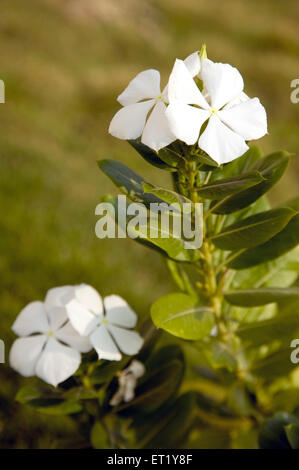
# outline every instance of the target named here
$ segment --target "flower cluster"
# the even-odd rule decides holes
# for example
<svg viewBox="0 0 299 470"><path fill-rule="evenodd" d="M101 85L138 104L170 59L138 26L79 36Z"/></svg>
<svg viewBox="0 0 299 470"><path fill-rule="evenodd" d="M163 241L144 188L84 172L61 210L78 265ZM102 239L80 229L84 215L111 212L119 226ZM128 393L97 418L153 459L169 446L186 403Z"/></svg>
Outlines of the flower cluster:
<svg viewBox="0 0 299 470"><path fill-rule="evenodd" d="M27 377L36 375L46 382L55 386L64 381L75 373L81 362L81 353L87 353L93 348L97 351L99 359L113 360L118 361L122 358L121 352L128 355L136 355L144 342L138 332L132 330L137 322L137 315L122 298L116 295L109 296L102 299L98 292L89 285L82 284L75 286L66 286L49 289L44 302L36 301L29 304L22 310L12 326L13 331L20 337L15 340L10 351L10 365L22 375Z"/></svg>
<svg viewBox="0 0 299 470"><path fill-rule="evenodd" d="M141 138L141 142L156 151L170 144L178 139L189 145L197 145L219 164L227 163L241 156L248 148L246 141L259 138L267 134L267 119L265 110L258 98L249 98L244 92L244 83L240 72L229 64L215 63L208 59L203 48L201 53L196 52L187 57L184 61L177 59L170 75L168 83L161 93L160 84L160 73L156 70L150 69L142 72L137 75L118 98L119 103L123 106L113 118L110 124L109 131L113 136L127 140Z"/></svg>

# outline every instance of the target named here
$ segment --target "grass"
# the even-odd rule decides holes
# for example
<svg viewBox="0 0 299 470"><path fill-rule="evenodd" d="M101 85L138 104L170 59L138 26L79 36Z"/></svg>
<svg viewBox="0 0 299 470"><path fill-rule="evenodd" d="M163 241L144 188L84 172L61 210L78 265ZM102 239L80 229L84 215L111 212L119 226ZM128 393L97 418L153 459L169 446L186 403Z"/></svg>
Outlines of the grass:
<svg viewBox="0 0 299 470"><path fill-rule="evenodd" d="M101 158L117 158L158 184L168 184L168 176L144 162L126 143L113 138L107 132L109 122L118 107L116 97L136 73L147 68L160 69L164 83L176 57L183 58L206 42L211 59L232 63L239 68L245 79L247 93L252 96L258 95L268 111L270 133L260 143L265 153L282 147L296 154L299 146L299 106L290 102L290 81L297 77L299 48L297 29L299 13L296 0L253 0L249 2L194 0L151 0L71 0L63 2L56 0L2 0L0 22L1 50L1 77L6 83L6 103L0 106L1 255L0 262L1 289L0 296L0 337L5 340L7 352L13 339L10 327L21 308L31 300L43 298L48 288L58 285L83 282L93 284L103 295L117 293L125 297L142 317L147 315L151 301L172 289L164 264L157 255L129 240L97 240L94 231L96 220L94 210L104 193L115 191L111 183L97 169L96 161ZM21 379L6 366L0 366L0 402L0 431L5 446L45 446L51 444L52 424L58 434L62 432L55 420L35 419L33 423L29 411L23 412L11 401ZM294 197L297 193L299 164L296 155L285 177L272 192L273 202ZM33 425L36 431L30 439L21 432ZM8 421L17 414L19 426Z"/></svg>

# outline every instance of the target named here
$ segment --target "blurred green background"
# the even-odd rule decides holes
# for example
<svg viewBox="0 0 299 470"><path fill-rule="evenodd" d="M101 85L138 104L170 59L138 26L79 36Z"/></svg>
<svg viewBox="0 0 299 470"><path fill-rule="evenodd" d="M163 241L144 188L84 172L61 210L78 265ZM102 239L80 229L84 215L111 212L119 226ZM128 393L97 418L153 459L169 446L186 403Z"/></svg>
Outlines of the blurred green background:
<svg viewBox="0 0 299 470"><path fill-rule="evenodd" d="M299 177L299 162L296 156L299 146L299 106L290 102L290 82L299 76L298 64L299 50L298 26L299 12L297 0L255 0L245 1L225 0L67 0L2 0L0 19L0 77L6 84L6 103L0 106L1 251L0 266L1 285L0 298L0 337L5 341L7 354L14 337L9 329L20 309L32 300L42 299L49 287L83 282L93 284L103 295L114 293L124 296L140 315L146 315L153 300L172 289L165 266L159 256L129 240L97 240L94 231L96 220L94 210L104 193L116 191L109 180L97 170L96 161L101 158L116 158L126 163L150 181L160 184L169 184L168 174L149 166L125 142L112 138L107 131L110 120L119 107L116 97L137 73L148 68L160 69L165 84L176 57L183 58L206 43L210 59L237 65L245 80L245 91L251 96L258 96L268 111L269 134L259 143L265 152L286 149L295 154L287 174L271 194L273 203L296 196ZM0 442L3 447L48 447L54 444L54 436L72 436L72 421L33 416L12 402L21 379L5 365L0 365Z"/></svg>

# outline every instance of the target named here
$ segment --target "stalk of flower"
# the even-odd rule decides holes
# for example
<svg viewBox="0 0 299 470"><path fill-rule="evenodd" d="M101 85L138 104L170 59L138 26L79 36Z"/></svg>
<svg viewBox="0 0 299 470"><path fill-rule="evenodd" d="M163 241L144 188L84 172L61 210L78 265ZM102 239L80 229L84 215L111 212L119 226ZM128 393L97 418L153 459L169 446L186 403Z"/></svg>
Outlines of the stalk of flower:
<svg viewBox="0 0 299 470"><path fill-rule="evenodd" d="M123 401L126 403L132 401L135 396L135 389L137 385L137 380L144 375L145 371L144 365L139 361L134 359L123 371L121 371L118 377L118 389L110 400L109 404L112 406L117 406Z"/></svg>

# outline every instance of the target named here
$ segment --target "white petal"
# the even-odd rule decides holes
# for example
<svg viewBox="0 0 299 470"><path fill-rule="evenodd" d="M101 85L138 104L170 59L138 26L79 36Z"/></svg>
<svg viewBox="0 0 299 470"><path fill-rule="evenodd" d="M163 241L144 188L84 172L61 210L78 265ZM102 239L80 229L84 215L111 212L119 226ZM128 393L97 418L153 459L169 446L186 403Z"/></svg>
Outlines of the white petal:
<svg viewBox="0 0 299 470"><path fill-rule="evenodd" d="M61 344L53 338L50 338L36 365L36 375L43 380L51 385L56 386L67 379L75 373L79 366L81 361L81 356L79 352L71 348Z"/></svg>
<svg viewBox="0 0 299 470"><path fill-rule="evenodd" d="M98 353L99 359L113 360L117 361L121 360L122 357L120 353L108 331L105 325L102 325L94 331L90 337L90 340L96 351Z"/></svg>
<svg viewBox="0 0 299 470"><path fill-rule="evenodd" d="M45 303L46 307L51 308L56 307L60 307L64 306L64 299L65 297L70 295L70 293L73 293L74 288L75 287L67 285L69 286L65 286L57 287L49 289L46 295L44 304Z"/></svg>
<svg viewBox="0 0 299 470"><path fill-rule="evenodd" d="M178 139L183 141L189 145L193 145L197 141L202 124L207 120L210 114L209 111L205 110L199 109L195 107L178 102L173 102L167 107L166 114L169 122L169 126L173 133Z"/></svg>
<svg viewBox="0 0 299 470"><path fill-rule="evenodd" d="M37 361L41 353L47 338L45 335L35 335L35 336L23 338L19 338L15 340L11 348L10 352L9 361L12 368L22 375L26 377L34 376Z"/></svg>
<svg viewBox="0 0 299 470"><path fill-rule="evenodd" d="M219 164L227 163L237 158L245 153L249 149L243 138L234 132L230 130L227 126L222 123L218 117L212 115L206 128L199 140L198 145L202 149L214 160Z"/></svg>
<svg viewBox="0 0 299 470"><path fill-rule="evenodd" d="M107 327L111 333L120 350L125 354L130 355L134 355L138 353L142 346L144 341L142 337L140 336L138 332L124 329L110 324L108 324Z"/></svg>
<svg viewBox="0 0 299 470"><path fill-rule="evenodd" d="M128 328L134 328L137 322L137 317L136 313L132 310L125 300L119 296L115 295L111 295L104 298L104 304L106 315L107 321L120 326Z"/></svg>
<svg viewBox="0 0 299 470"><path fill-rule="evenodd" d="M67 320L67 315L66 310L64 304L64 299L66 299L74 294L74 287L70 286L61 286L63 287L58 287L48 290L45 300L45 306L49 320L50 327L54 332L63 325Z"/></svg>
<svg viewBox="0 0 299 470"><path fill-rule="evenodd" d="M169 127L168 121L165 114L166 108L165 104L161 101L155 105L153 110L149 117L144 129L141 140L143 144L144 144L156 151L157 151L173 142L176 138L171 131Z"/></svg>
<svg viewBox="0 0 299 470"><path fill-rule="evenodd" d="M124 91L119 95L117 99L119 103L125 106L136 103L139 101L146 99L155 98L161 93L160 88L160 73L156 70L150 69L144 71L140 73L132 80Z"/></svg>
<svg viewBox="0 0 299 470"><path fill-rule="evenodd" d="M226 105L225 105L223 109L228 109L236 105L247 101L251 99L250 98L246 93L242 92L237 96L237 97L232 100Z"/></svg>
<svg viewBox="0 0 299 470"><path fill-rule="evenodd" d="M49 330L49 323L47 318L47 314L43 302L37 301L28 304L25 308L21 310L12 327L12 331L19 336L26 336L35 333L43 333Z"/></svg>
<svg viewBox="0 0 299 470"><path fill-rule="evenodd" d="M91 286L84 284L82 284L75 287L75 294L76 298L82 305L95 314L98 315L103 313L103 305L102 298L98 292Z"/></svg>
<svg viewBox="0 0 299 470"><path fill-rule="evenodd" d="M202 66L201 74L204 84L205 89L208 91L211 101L211 106L218 110L223 106L238 96L242 91L244 87L243 79L239 71L235 68L228 64L214 63L208 59L203 61Z"/></svg>
<svg viewBox="0 0 299 470"><path fill-rule="evenodd" d="M147 115L151 108L154 106L155 100L150 100L143 102L129 105L124 107L117 112L113 118L110 124L109 129L109 133L115 137L126 140L135 139L141 136L145 125Z"/></svg>
<svg viewBox="0 0 299 470"><path fill-rule="evenodd" d="M267 133L267 117L265 109L260 102L258 98L253 98L232 107L218 112L218 117L234 131L246 140L257 139L263 136Z"/></svg>
<svg viewBox="0 0 299 470"><path fill-rule="evenodd" d="M67 314L69 319L71 323L74 328L80 335L87 336L93 331L99 322L101 316L96 316L84 306L76 299L72 299L66 306Z"/></svg>
<svg viewBox="0 0 299 470"><path fill-rule="evenodd" d="M80 352L84 353L89 352L92 348L91 344L88 337L79 335L75 329L72 326L70 322L67 322L62 328L55 332L55 338L58 339L64 343Z"/></svg>
<svg viewBox="0 0 299 470"><path fill-rule="evenodd" d="M201 107L205 109L209 108L208 104L199 90L189 72L183 61L177 59L175 63L171 74L169 79L168 88L168 98L170 103L174 101L180 101L186 104L196 104Z"/></svg>
<svg viewBox="0 0 299 470"><path fill-rule="evenodd" d="M199 51L196 51L188 56L184 61L184 63L192 77L193 77L199 74L201 67L201 63L199 55Z"/></svg>

